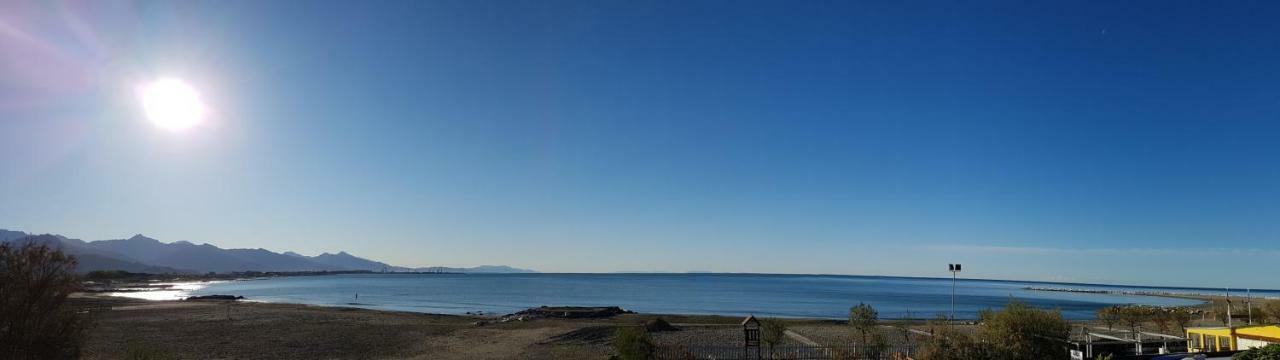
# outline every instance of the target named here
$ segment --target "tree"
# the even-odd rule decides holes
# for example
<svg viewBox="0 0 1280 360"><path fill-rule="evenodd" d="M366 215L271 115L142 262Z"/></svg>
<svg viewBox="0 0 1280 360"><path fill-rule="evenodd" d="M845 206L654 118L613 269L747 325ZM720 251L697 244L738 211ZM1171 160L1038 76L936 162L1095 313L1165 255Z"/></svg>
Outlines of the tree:
<svg viewBox="0 0 1280 360"><path fill-rule="evenodd" d="M1141 306L1126 306L1121 308L1119 320L1129 328L1130 332L1136 336L1139 327L1151 317L1152 312L1150 308Z"/></svg>
<svg viewBox="0 0 1280 360"><path fill-rule="evenodd" d="M1275 323L1280 324L1280 301L1269 301L1262 305L1263 312L1265 313L1266 317L1271 323Z"/></svg>
<svg viewBox="0 0 1280 360"><path fill-rule="evenodd" d="M1153 309L1151 317L1150 317L1160 331L1166 333L1170 331L1171 325L1174 321L1173 313L1172 309L1167 309L1162 308L1158 309Z"/></svg>
<svg viewBox="0 0 1280 360"><path fill-rule="evenodd" d="M18 245L22 240L0 244L0 359L78 359L85 326L83 319L67 306L67 296L79 289L80 283L74 272L77 263L74 257L43 245L36 245L38 238L28 237L25 245Z"/></svg>
<svg viewBox="0 0 1280 360"><path fill-rule="evenodd" d="M1187 328L1194 318L1194 314L1192 310L1187 308L1176 308L1171 310L1172 321L1177 324L1182 333L1185 333Z"/></svg>
<svg viewBox="0 0 1280 360"><path fill-rule="evenodd" d="M620 360L648 360L655 358L655 347L649 335L645 329L641 327L619 327L615 333L613 344Z"/></svg>
<svg viewBox="0 0 1280 360"><path fill-rule="evenodd" d="M1097 310L1096 315L1098 319L1104 322L1107 326L1108 330L1112 330L1114 325L1119 321L1120 312L1122 311L1120 307L1114 306L1109 306Z"/></svg>
<svg viewBox="0 0 1280 360"><path fill-rule="evenodd" d="M761 341L765 343L768 347L771 358L775 346L783 341L787 328L786 324L780 320L776 319L761 319Z"/></svg>
<svg viewBox="0 0 1280 360"><path fill-rule="evenodd" d="M1050 311L1037 309L1025 303L1012 300L1000 311L985 310L980 313L981 324L977 332L978 338L985 342L993 344L1002 353L1014 359L1067 359L1069 354L1065 347L1065 341L1069 336L1070 326L1062 317L1060 312L1056 310Z"/></svg>
<svg viewBox="0 0 1280 360"><path fill-rule="evenodd" d="M860 334L861 338L861 344L868 344L868 335L875 331L878 324L878 312L870 305L864 303L860 303L850 308L849 313L849 324L853 326Z"/></svg>

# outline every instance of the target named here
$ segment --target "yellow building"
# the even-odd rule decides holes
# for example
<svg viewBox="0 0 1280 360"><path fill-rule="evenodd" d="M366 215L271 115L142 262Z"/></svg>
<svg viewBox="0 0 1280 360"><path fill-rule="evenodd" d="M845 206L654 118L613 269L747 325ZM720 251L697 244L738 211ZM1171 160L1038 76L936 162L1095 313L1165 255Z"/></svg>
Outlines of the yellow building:
<svg viewBox="0 0 1280 360"><path fill-rule="evenodd" d="M1193 352L1209 352L1218 351L1241 350L1265 346L1269 344L1280 344L1280 325L1256 325L1254 326L1241 326L1232 328L1226 327L1199 327L1186 329L1189 350Z"/></svg>

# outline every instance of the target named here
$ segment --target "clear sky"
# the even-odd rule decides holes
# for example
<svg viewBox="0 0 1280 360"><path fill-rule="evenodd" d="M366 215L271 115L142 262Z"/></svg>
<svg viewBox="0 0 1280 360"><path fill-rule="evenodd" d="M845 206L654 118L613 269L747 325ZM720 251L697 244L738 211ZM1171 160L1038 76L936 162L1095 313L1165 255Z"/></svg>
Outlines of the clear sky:
<svg viewBox="0 0 1280 360"><path fill-rule="evenodd" d="M546 271L718 271L946 276L945 263L964 262L968 277L1201 286L1280 287L1274 266L1280 249L1280 2L669 1L176 1L132 3L18 0L0 4L0 228L57 233L88 240L145 235L161 239L315 254L340 250L405 266L503 264ZM184 131L169 131L148 122L136 93L139 85L167 76L190 83L208 108L204 123Z"/></svg>

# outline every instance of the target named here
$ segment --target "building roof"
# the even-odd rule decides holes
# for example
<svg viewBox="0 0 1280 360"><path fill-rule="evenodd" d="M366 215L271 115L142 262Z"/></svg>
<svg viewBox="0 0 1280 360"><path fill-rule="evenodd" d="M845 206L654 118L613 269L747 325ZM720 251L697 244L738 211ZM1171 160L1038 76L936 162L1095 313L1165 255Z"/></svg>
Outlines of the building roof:
<svg viewBox="0 0 1280 360"><path fill-rule="evenodd" d="M1240 336L1263 340L1280 341L1280 325L1259 325L1255 326L1236 327L1236 334Z"/></svg>
<svg viewBox="0 0 1280 360"><path fill-rule="evenodd" d="M1238 326L1233 328L1223 327L1199 327L1187 328L1186 332L1190 334L1203 334L1221 336L1229 336L1233 335L1254 339L1276 341L1280 341L1280 325L1254 325L1250 326Z"/></svg>

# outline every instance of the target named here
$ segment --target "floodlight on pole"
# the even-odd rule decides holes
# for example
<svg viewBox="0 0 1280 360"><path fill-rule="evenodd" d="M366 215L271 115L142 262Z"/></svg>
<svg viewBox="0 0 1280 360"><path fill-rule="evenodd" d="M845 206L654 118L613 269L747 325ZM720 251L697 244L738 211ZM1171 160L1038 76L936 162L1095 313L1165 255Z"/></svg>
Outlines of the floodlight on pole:
<svg viewBox="0 0 1280 360"><path fill-rule="evenodd" d="M953 282L952 280L951 303L950 305L951 309L951 314L950 319L953 323L955 319L955 299L956 279L957 273L961 271L961 264L955 263L957 264L948 264L949 271L952 273Z"/></svg>

